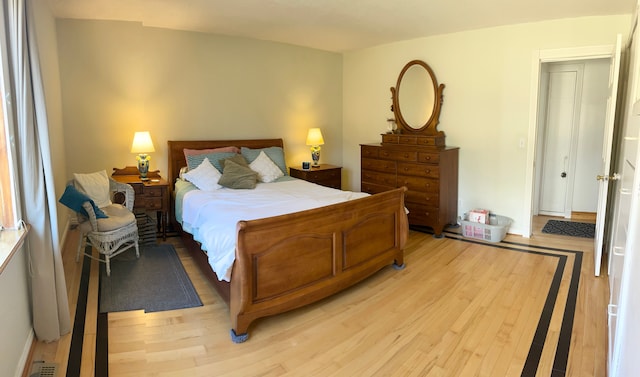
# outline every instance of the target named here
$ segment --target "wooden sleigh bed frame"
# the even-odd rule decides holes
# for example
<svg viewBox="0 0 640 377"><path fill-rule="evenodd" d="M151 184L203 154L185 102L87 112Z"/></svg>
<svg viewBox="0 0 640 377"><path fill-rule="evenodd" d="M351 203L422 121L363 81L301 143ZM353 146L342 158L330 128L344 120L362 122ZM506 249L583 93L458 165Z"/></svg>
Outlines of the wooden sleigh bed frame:
<svg viewBox="0 0 640 377"><path fill-rule="evenodd" d="M370 276L384 267L392 264L397 269L404 268L403 251L408 235L408 224L404 204L404 187L372 196L291 214L249 221L238 221L236 254L230 282L220 281L209 265L206 254L187 232L182 231L174 216L174 196L171 195L171 220L175 229L179 229L185 244L200 267L230 308L231 338L236 343L244 342L248 337L249 326L255 319L285 312L312 303L341 291ZM169 156L168 167L171 190L181 168L186 165L183 149L205 149L229 146L256 148L276 146L283 147L283 139L262 139L258 140L184 141L168 141Z"/></svg>

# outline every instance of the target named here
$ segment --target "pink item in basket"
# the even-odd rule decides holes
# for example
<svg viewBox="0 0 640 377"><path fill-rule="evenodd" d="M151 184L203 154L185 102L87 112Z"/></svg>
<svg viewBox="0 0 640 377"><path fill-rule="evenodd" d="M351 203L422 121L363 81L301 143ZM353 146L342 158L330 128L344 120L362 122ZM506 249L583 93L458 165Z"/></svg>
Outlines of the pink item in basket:
<svg viewBox="0 0 640 377"><path fill-rule="evenodd" d="M486 224L489 224L489 211L484 209L474 209L469 212L468 217L468 221Z"/></svg>

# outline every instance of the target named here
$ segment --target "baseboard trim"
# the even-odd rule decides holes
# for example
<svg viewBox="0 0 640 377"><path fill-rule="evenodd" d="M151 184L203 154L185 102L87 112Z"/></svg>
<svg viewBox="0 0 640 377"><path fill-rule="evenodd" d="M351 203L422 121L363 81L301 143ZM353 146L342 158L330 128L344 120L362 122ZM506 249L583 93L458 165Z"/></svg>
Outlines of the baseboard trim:
<svg viewBox="0 0 640 377"><path fill-rule="evenodd" d="M31 329L25 343L21 356L17 365L17 368L15 373L15 377L21 377L28 376L30 371L31 361L34 349L35 343L35 335L33 329Z"/></svg>

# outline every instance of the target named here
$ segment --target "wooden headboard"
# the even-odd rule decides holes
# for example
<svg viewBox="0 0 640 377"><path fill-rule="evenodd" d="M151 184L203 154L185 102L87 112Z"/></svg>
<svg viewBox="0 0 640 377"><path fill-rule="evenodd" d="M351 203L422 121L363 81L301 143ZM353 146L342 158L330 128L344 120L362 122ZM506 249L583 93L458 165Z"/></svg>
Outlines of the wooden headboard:
<svg viewBox="0 0 640 377"><path fill-rule="evenodd" d="M168 141L168 181L172 190L176 179L179 175L180 169L186 165L183 149L210 149L231 146L235 146L239 148L244 147L255 149L275 146L284 148L283 139L255 139L253 140L215 140L205 141L199 140L177 141Z"/></svg>

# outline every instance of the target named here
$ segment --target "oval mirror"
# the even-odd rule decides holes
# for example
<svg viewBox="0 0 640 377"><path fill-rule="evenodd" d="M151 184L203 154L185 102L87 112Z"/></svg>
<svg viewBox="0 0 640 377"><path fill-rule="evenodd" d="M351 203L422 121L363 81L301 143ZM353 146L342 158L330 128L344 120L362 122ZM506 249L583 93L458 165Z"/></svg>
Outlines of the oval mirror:
<svg viewBox="0 0 640 377"><path fill-rule="evenodd" d="M395 88L391 87L393 103L393 109L398 127L402 131L409 133L428 135L437 135L444 134L436 129L439 119L439 115L442 102L442 92L444 88L443 84L438 85L432 70L424 61L414 60L405 65L400 74Z"/></svg>
<svg viewBox="0 0 640 377"><path fill-rule="evenodd" d="M397 90L398 101L399 105L398 108L407 124L412 128L421 128L427 124L433 113L435 96L434 85L428 72L419 65L413 65L407 69L398 85Z"/></svg>

